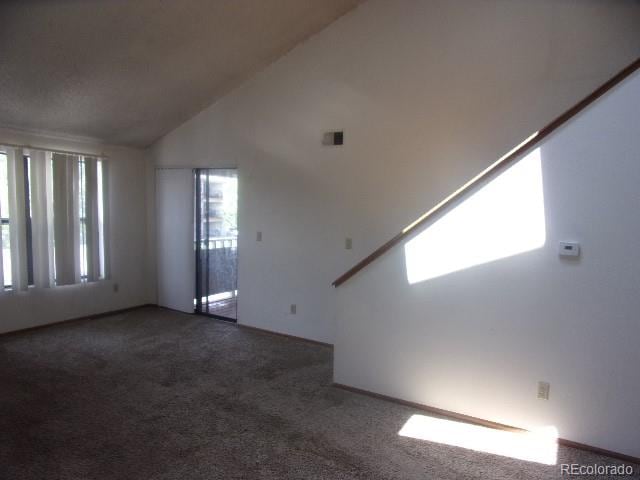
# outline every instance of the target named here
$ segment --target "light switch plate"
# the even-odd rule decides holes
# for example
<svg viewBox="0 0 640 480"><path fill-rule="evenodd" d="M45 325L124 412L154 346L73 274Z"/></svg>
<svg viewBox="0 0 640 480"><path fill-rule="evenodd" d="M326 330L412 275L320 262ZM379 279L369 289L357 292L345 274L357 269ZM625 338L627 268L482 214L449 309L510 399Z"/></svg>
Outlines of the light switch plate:
<svg viewBox="0 0 640 480"><path fill-rule="evenodd" d="M537 397L540 399L549 400L550 385L548 382L540 381L538 383L538 393Z"/></svg>

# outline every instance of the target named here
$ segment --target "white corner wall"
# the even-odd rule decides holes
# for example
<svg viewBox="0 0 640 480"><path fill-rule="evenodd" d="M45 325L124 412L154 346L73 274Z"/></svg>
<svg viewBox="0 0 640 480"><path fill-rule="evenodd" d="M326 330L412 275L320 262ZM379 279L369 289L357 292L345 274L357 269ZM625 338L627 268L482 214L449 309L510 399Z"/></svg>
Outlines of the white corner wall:
<svg viewBox="0 0 640 480"><path fill-rule="evenodd" d="M149 158L148 151L100 144L94 141L31 133L0 128L0 142L34 145L40 147L108 155L110 234L110 279L96 283L39 289L32 288L27 292L7 292L0 295L0 333L32 327L56 322L155 302L155 280L149 281L151 268L148 255L147 214L147 173ZM118 293L113 290L114 283L118 284Z"/></svg>
<svg viewBox="0 0 640 480"><path fill-rule="evenodd" d="M640 458L640 378L636 370L640 364L640 294L640 219L638 215L640 171L640 74L636 74L542 143L541 150L546 236L544 247L410 285L407 279L404 248L398 246L338 289L338 331L335 347L335 382L509 425L528 427L556 426L560 437ZM577 262L558 257L559 241L579 241L583 253ZM550 381L550 400L537 400L537 381Z"/></svg>
<svg viewBox="0 0 640 480"><path fill-rule="evenodd" d="M156 166L239 167L239 323L333 343L335 335L334 293L329 283L451 191L634 59L640 50L640 4L634 1L478 0L369 0L291 52L235 91L171 132L152 147ZM345 129L345 146L338 148L321 146L323 132ZM353 238L353 250L344 250L344 237ZM298 315L288 315L291 303L297 304ZM263 232L263 242L255 242L257 230Z"/></svg>

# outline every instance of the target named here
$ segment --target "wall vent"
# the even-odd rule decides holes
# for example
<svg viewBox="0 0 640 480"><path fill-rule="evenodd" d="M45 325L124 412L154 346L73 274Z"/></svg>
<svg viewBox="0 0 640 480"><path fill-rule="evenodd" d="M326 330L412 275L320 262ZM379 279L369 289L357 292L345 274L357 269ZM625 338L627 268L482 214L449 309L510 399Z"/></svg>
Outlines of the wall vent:
<svg viewBox="0 0 640 480"><path fill-rule="evenodd" d="M344 144L344 131L331 131L333 132L328 132L323 135L323 142L322 140L323 145L329 145L338 146Z"/></svg>

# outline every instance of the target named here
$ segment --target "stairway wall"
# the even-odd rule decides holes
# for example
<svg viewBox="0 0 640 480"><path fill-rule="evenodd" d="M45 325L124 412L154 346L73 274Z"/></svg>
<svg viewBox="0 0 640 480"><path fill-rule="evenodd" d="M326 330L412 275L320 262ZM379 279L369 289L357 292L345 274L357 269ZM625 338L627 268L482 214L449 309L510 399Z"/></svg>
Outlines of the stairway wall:
<svg viewBox="0 0 640 480"><path fill-rule="evenodd" d="M544 203L544 246L411 284L407 275L407 262L421 262L419 256L406 257L405 245L395 248L338 289L334 379L338 383L501 423L528 428L555 426L561 438L640 457L640 377L636 371L640 362L640 252L637 247L640 236L640 123L640 74L636 73L542 143L539 149ZM456 232L471 249L483 234L479 229L493 221L492 212L480 211L467 227ZM457 260L464 253L458 238L452 238L453 250L444 243L433 261ZM560 241L575 241L581 244L581 256L574 260L558 256ZM550 382L550 400L537 399L537 381ZM509 204L509 195L519 196L517 191L500 198L501 205Z"/></svg>

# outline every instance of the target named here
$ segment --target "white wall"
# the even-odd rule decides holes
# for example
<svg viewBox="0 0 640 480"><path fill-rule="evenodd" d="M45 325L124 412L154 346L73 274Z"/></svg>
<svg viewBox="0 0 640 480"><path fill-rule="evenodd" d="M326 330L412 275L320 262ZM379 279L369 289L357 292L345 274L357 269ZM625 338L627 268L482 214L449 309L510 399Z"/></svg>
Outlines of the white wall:
<svg viewBox="0 0 640 480"><path fill-rule="evenodd" d="M470 177L634 59L640 49L640 4L634 1L496 0L477 1L413 0L394 1L370 0L297 48L243 86L161 139L153 148L156 165L239 166L240 211L239 216L239 322L333 343L334 324L332 280ZM321 146L323 131L345 128L346 146L338 148ZM354 239L353 251L343 249L345 236ZM288 315L290 303L298 304L298 315ZM255 242L256 230L264 233L263 243Z"/></svg>
<svg viewBox="0 0 640 480"><path fill-rule="evenodd" d="M148 160L148 152L135 149L105 145L87 139L71 139L43 134L35 134L0 128L0 142L31 145L45 148L60 149L98 154L104 153L108 156L110 232L111 279L97 283L40 289L31 289L27 292L10 292L0 295L0 333L149 303L155 301L154 291L148 287L150 266L147 261L147 242L146 171ZM113 283L118 283L119 292L114 292Z"/></svg>
<svg viewBox="0 0 640 480"><path fill-rule="evenodd" d="M506 424L525 427L556 426L561 437L640 458L640 378L636 370L640 364L640 321L640 255L638 248L640 221L637 210L640 203L640 126L636 120L640 108L640 74L636 74L542 144L541 155L546 231L546 242L542 248L409 285L402 246L397 247L338 289L338 332L335 347L335 382ZM558 257L559 241L578 241L582 247L582 258L572 262ZM551 382L549 401L536 399L538 380ZM472 231L465 238L474 243ZM440 253L445 259L449 253L443 249Z"/></svg>
<svg viewBox="0 0 640 480"><path fill-rule="evenodd" d="M157 255L158 305L187 313L193 313L194 307L196 272L194 249L194 202L195 198L193 173L191 169L158 169L156 173L156 193Z"/></svg>

